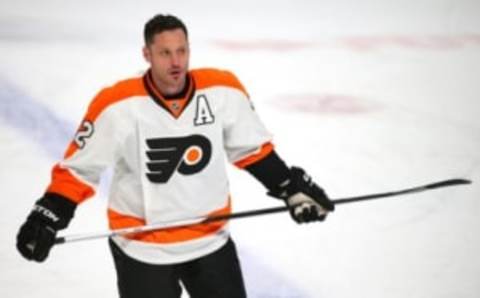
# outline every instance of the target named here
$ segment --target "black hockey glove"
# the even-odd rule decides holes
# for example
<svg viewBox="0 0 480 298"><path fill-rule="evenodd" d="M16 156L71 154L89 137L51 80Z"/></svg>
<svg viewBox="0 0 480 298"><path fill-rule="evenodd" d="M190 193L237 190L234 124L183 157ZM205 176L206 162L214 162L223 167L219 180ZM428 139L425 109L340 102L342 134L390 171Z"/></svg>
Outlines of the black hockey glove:
<svg viewBox="0 0 480 298"><path fill-rule="evenodd" d="M38 262L44 261L47 257L51 248L53 247L57 231L66 228L74 214L76 207L75 203L57 194L48 193L36 202L26 221L21 227L17 235L17 248L23 257L29 260L34 260Z"/></svg>
<svg viewBox="0 0 480 298"><path fill-rule="evenodd" d="M268 195L284 200L289 208L292 218L298 223L302 223L316 221L323 221L326 217L327 213L334 210L334 204L320 187L312 181L311 177L307 175L303 169L296 167L291 167L289 179L283 182L275 189L269 190Z"/></svg>

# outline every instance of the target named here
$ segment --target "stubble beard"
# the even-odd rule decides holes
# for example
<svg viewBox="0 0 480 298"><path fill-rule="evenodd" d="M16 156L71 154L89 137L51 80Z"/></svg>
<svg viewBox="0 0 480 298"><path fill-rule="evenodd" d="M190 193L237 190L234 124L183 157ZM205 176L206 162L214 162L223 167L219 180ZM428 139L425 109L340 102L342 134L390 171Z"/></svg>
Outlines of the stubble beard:
<svg viewBox="0 0 480 298"><path fill-rule="evenodd" d="M186 83L186 71L181 71L176 78L168 72L163 75L156 75L153 71L152 73L154 81L157 86L157 88L161 91L163 95L170 95L181 92L184 87Z"/></svg>

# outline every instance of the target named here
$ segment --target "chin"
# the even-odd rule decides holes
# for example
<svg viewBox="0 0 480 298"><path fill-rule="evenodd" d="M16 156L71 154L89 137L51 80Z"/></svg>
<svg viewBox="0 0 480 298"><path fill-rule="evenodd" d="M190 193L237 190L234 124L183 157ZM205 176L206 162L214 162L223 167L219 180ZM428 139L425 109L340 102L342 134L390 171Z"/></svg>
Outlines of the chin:
<svg viewBox="0 0 480 298"><path fill-rule="evenodd" d="M179 90L177 91L181 91L183 89L184 85L184 82L186 82L180 79L176 79L178 80L173 80L171 83L171 85L173 88Z"/></svg>
<svg viewBox="0 0 480 298"><path fill-rule="evenodd" d="M186 81L186 76L187 75L183 74L181 75L180 75L175 79L174 80L175 83L179 85L183 86L183 85Z"/></svg>

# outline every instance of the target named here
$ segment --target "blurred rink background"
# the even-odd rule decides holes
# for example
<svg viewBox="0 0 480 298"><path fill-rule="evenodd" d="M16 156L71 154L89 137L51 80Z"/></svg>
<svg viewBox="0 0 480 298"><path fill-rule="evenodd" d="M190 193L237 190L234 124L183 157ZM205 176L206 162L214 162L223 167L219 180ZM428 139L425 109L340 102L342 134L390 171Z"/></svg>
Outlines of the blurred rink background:
<svg viewBox="0 0 480 298"><path fill-rule="evenodd" d="M326 222L301 226L294 224L287 213L234 221L230 224L241 258L249 297L379 298L480 297L480 215L480 83L480 2L474 0L362 1L164 1L14 1L0 0L0 180L1 186L0 229L0 297L117 297L114 267L105 239L55 247L47 261L41 264L24 261L15 249L15 236L35 200L41 196L49 181L50 169L61 156L81 119L89 102L100 89L122 79L143 72L147 66L141 55L143 24L156 13L172 13L183 19L189 28L192 53L191 67L214 67L232 70L246 86L258 112L273 134L277 150L288 163L303 166L332 198L338 198L399 189L457 177L474 180L472 185L447 188L396 198L339 206ZM230 167L229 171L235 211L278 206L279 202L265 196L263 188L246 173ZM102 231L106 229L106 195L109 183L103 183L96 197L81 205L71 225L63 234Z"/></svg>

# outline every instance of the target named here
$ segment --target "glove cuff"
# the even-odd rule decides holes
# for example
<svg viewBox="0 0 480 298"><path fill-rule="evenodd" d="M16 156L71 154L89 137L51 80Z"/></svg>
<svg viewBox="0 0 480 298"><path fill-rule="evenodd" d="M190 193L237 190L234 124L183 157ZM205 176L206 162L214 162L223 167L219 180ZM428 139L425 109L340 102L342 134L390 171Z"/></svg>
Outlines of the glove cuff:
<svg viewBox="0 0 480 298"><path fill-rule="evenodd" d="M295 194L304 191L305 187L309 187L306 185L311 183L311 178L306 175L305 171L301 168L293 166L289 169L288 176L282 182L278 184L274 187L270 188L267 195L277 198L285 200Z"/></svg>
<svg viewBox="0 0 480 298"><path fill-rule="evenodd" d="M286 200L296 192L298 192L298 190L294 189L294 186L291 178L288 178L275 187L271 188L267 193L267 195L278 199Z"/></svg>
<svg viewBox="0 0 480 298"><path fill-rule="evenodd" d="M37 220L46 224L53 227L54 229L59 230L66 228L73 217L77 204L63 196L55 193L46 193L41 199L37 200L34 206L32 211L27 219Z"/></svg>
<svg viewBox="0 0 480 298"><path fill-rule="evenodd" d="M280 184L276 187L271 189L267 194L273 197L285 200L298 193L303 193L308 196L315 201L325 209L330 211L334 211L334 205L328 198L323 189L319 187L316 183L314 183L310 176L301 168L294 166L290 168L289 178Z"/></svg>

